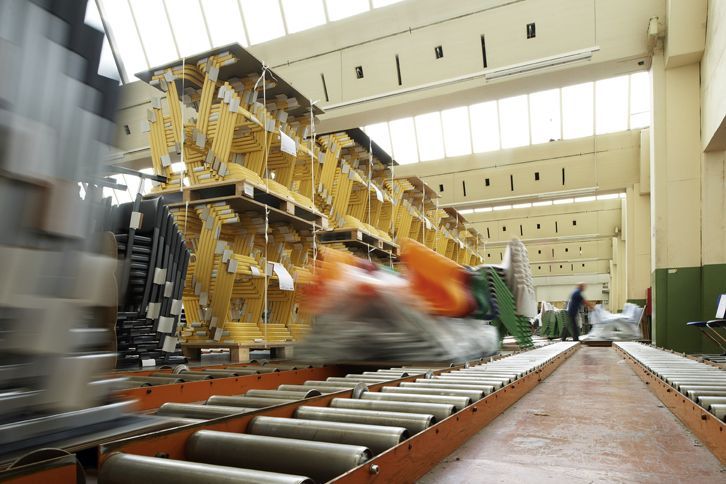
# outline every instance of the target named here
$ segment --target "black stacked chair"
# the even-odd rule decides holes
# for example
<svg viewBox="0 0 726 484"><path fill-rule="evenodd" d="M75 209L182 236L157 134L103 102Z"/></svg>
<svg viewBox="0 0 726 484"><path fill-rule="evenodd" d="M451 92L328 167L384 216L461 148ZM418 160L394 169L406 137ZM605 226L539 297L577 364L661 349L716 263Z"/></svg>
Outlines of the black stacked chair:
<svg viewBox="0 0 726 484"><path fill-rule="evenodd" d="M107 229L113 232L116 240L120 263L118 272L119 310L116 330L118 354L117 367L121 368L137 366L183 363L185 359L181 355L178 343L177 332L181 310L181 300L190 254L171 214L160 198L143 200L138 195L135 200L112 208L112 212Z"/></svg>

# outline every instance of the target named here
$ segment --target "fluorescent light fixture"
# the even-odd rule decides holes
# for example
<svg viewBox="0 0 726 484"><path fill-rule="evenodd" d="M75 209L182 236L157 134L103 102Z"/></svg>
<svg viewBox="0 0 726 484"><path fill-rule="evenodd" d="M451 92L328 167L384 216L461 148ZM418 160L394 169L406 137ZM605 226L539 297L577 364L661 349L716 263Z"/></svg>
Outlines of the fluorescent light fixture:
<svg viewBox="0 0 726 484"><path fill-rule="evenodd" d="M512 205L512 208L517 209L527 208L531 208L533 204L529 203L522 203L520 204L516 204Z"/></svg>
<svg viewBox="0 0 726 484"><path fill-rule="evenodd" d="M492 207L482 207L480 208L474 209L475 214L476 213L491 212L493 211Z"/></svg>
<svg viewBox="0 0 726 484"><path fill-rule="evenodd" d="M586 196L584 197L579 197L575 198L575 201L576 203L587 202L595 201L596 200L596 196Z"/></svg>
<svg viewBox="0 0 726 484"><path fill-rule="evenodd" d="M459 210L458 212L463 215L468 214L474 213L475 210L473 209L461 209L463 210Z"/></svg>
<svg viewBox="0 0 726 484"><path fill-rule="evenodd" d="M597 200L607 200L616 199L620 197L620 194L616 193L612 193L612 194L599 195L597 196Z"/></svg>
<svg viewBox="0 0 726 484"><path fill-rule="evenodd" d="M574 199L570 198L568 198L564 199L554 200L553 203L554 205L558 205L569 204L574 203Z"/></svg>
<svg viewBox="0 0 726 484"><path fill-rule="evenodd" d="M620 195L619 195L621 199L627 198L626 197L626 193L620 193Z"/></svg>
<svg viewBox="0 0 726 484"><path fill-rule="evenodd" d="M533 202L532 205L534 207L540 207L547 206L551 206L553 202L551 201L541 201L539 202Z"/></svg>
<svg viewBox="0 0 726 484"><path fill-rule="evenodd" d="M508 210L512 208L512 205L499 205L501 206L497 206L493 207L493 210L496 211Z"/></svg>
<svg viewBox="0 0 726 484"><path fill-rule="evenodd" d="M492 80L515 75L522 74L577 62L591 59L594 52L599 51L599 46L586 49L544 58L530 62L516 64L496 69L492 69L485 73L486 80Z"/></svg>

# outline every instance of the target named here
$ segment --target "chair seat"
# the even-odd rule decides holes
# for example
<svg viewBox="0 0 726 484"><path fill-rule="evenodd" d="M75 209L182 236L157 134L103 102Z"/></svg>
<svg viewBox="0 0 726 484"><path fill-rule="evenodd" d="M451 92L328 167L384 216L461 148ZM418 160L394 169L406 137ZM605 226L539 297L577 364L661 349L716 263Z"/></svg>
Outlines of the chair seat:
<svg viewBox="0 0 726 484"><path fill-rule="evenodd" d="M706 322L706 325L710 327L726 327L726 319L714 319L716 320L711 320Z"/></svg>

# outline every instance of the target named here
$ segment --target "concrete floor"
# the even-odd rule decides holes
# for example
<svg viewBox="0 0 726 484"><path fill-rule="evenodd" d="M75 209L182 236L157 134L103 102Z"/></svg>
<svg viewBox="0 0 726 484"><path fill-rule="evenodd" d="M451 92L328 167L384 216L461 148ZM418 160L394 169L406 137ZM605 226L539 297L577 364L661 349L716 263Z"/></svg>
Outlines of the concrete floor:
<svg viewBox="0 0 726 484"><path fill-rule="evenodd" d="M721 467L717 460L648 389L612 348L582 347L549 377L420 480L421 483L583 483L642 482L665 483L673 482L726 483L726 469Z"/></svg>

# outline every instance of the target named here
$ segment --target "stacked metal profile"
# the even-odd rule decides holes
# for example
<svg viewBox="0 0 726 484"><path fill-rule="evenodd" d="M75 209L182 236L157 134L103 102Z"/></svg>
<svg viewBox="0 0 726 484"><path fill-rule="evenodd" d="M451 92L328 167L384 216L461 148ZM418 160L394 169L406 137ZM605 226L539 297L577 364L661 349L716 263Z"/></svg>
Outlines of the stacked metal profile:
<svg viewBox="0 0 726 484"><path fill-rule="evenodd" d="M726 371L722 369L688 358L682 355L637 342L618 342L614 344L633 357L657 376L721 420L726 421Z"/></svg>
<svg viewBox="0 0 726 484"><path fill-rule="evenodd" d="M207 418L257 412L268 406L284 405L296 400L314 398L321 393L352 392L353 398L332 398L328 407L311 403L297 407L292 419L260 415L251 418L244 434L202 429L192 431L186 440L184 454L188 461L119 453L108 456L100 469L99 483L130 483L141 477L156 483L186 483L201 478L210 483L221 483L233 478L262 483L305 483L329 481L360 465L464 409L473 403L542 367L576 343L557 343L499 360L433 375L434 368L414 368L402 367L329 378L325 381L308 381L301 385L284 385L275 390L250 390L243 396L212 396L205 405L193 406L169 405L160 413ZM367 391L367 385L382 384L380 391ZM394 381L418 374L414 382ZM147 440L145 448L153 448Z"/></svg>
<svg viewBox="0 0 726 484"><path fill-rule="evenodd" d="M159 198L143 200L138 195L136 201L112 207L107 222L107 229L113 232L120 262L118 281L120 289L119 312L116 330L118 358L116 367L122 367L179 363L184 361L178 344L177 329L182 306L182 293L190 255L178 228L168 209Z"/></svg>
<svg viewBox="0 0 726 484"><path fill-rule="evenodd" d="M0 205L4 208L0 217L0 333L0 452L3 458L13 451L88 432L90 426L100 427L119 416L130 405L108 403L112 382L95 380L96 376L113 368L112 333L116 317L115 257L104 255L89 222L95 218L92 201L100 201L100 191L92 187L98 179L97 169L115 130L113 120L119 82L97 75L104 35L84 23L86 2L56 1L52 2L0 1ZM79 196L79 182L89 183L85 200Z"/></svg>
<svg viewBox="0 0 726 484"><path fill-rule="evenodd" d="M500 331L500 335L503 335L507 332L514 337L518 344L523 348L533 347L531 326L529 318L517 314L517 308L512 293L508 287L504 282L502 276L502 270L489 265L486 269L492 294L498 310L498 317L493 321Z"/></svg>

